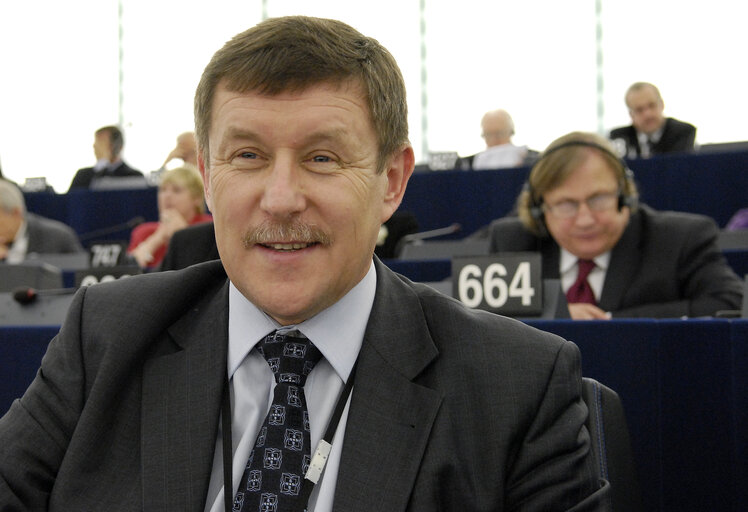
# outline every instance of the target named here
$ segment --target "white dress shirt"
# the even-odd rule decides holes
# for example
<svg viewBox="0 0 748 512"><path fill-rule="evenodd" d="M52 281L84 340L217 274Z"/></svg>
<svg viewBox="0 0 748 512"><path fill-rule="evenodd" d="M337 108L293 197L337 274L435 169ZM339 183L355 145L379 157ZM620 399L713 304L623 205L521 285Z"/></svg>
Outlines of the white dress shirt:
<svg viewBox="0 0 748 512"><path fill-rule="evenodd" d="M559 272L562 288L565 294L576 280L578 275L578 258L561 247L560 252L560 265ZM599 302L601 295L603 286L611 255L610 251L600 255L593 259L596 265L588 275L587 280L593 291L596 301Z"/></svg>
<svg viewBox="0 0 748 512"><path fill-rule="evenodd" d="M652 155L652 145L658 143L662 136L664 132L664 125L659 129L650 135L646 133L637 131L637 136L641 152L641 157L648 157Z"/></svg>
<svg viewBox="0 0 748 512"><path fill-rule="evenodd" d="M477 170L496 169L514 167L522 165L526 156L528 151L526 146L516 146L510 143L490 147L482 152L475 155L472 165L473 170Z"/></svg>
<svg viewBox="0 0 748 512"><path fill-rule="evenodd" d="M10 264L17 264L21 263L25 260L27 253L29 241L27 231L27 222L23 220L18 229L14 238L14 241L9 246L7 254L6 253L5 263Z"/></svg>
<svg viewBox="0 0 748 512"><path fill-rule="evenodd" d="M372 261L369 272L353 289L335 304L302 323L282 328L298 330L314 343L323 356L308 377L304 389L310 416L311 454L323 435L343 387L358 356L374 299L376 287L376 272ZM255 348L256 344L269 333L280 328L279 324L246 299L231 283L229 293L228 372L231 392L233 461L232 472L232 497L236 492L258 432L272 403L275 380L268 364ZM339 423L325 469L311 496L308 511L331 512L350 400L349 399ZM223 486L222 436L220 424L205 510L207 512L220 512L224 510Z"/></svg>

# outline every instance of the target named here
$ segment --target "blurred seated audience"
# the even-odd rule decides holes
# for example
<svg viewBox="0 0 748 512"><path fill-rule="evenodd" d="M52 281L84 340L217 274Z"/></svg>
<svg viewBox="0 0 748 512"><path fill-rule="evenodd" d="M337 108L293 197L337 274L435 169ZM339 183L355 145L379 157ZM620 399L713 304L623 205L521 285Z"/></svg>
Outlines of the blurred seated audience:
<svg viewBox="0 0 748 512"><path fill-rule="evenodd" d="M191 166L183 166L166 171L163 175L158 190L158 201L159 221L143 223L133 229L127 251L136 261L141 268L150 269L158 267L165 254L170 240L175 232L190 225L213 220L212 216L206 213L202 180L198 170Z"/></svg>
<svg viewBox="0 0 748 512"><path fill-rule="evenodd" d="M526 146L517 146L513 144L512 137L515 132L513 120L507 111L499 108L485 113L481 121L482 136L485 141L486 147L484 151L467 158L469 162L469 168L476 170L494 169L514 167L523 165L537 152L530 152ZM463 162L462 167L466 167Z"/></svg>
<svg viewBox="0 0 748 512"><path fill-rule="evenodd" d="M0 179L0 261L13 264L22 262L31 254L71 253L84 252L77 235L73 229L61 222L27 212L24 197L17 185L4 179Z"/></svg>
<svg viewBox="0 0 748 512"><path fill-rule="evenodd" d="M690 317L711 316L721 310L739 310L742 298L742 282L728 265L717 244L719 230L714 220L706 216L675 212L660 212L638 203L638 194L632 173L615 153L610 142L596 134L573 132L552 142L532 169L527 183L517 200L517 216L492 221L489 234L491 252L535 251L542 253L542 278L560 279L568 300L570 314L573 319L605 319L613 317Z"/></svg>
<svg viewBox="0 0 748 512"><path fill-rule="evenodd" d="M124 145L124 137L122 131L116 126L106 126L96 130L93 147L97 162L93 167L78 169L68 190L89 188L97 177L115 177L144 176L141 172L128 166L121 156Z"/></svg>
<svg viewBox="0 0 748 512"><path fill-rule="evenodd" d="M657 154L689 151L694 149L696 133L696 128L692 125L664 115L664 102L657 87L650 83L644 82L636 82L629 87L625 96L625 100L633 125L613 129L610 133L609 137L613 142L619 155L628 158L648 157Z"/></svg>

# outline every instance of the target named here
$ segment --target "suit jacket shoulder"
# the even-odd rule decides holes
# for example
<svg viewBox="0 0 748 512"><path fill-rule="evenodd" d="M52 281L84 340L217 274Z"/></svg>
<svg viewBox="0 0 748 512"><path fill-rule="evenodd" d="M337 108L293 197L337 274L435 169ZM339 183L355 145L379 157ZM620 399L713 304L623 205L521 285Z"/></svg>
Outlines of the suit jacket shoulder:
<svg viewBox="0 0 748 512"><path fill-rule="evenodd" d="M621 317L660 317L709 316L723 309L738 309L742 296L740 280L728 265L717 244L718 227L712 219L702 215L678 212L660 212L643 205L633 215L623 235L612 252L599 306Z"/></svg>
<svg viewBox="0 0 748 512"><path fill-rule="evenodd" d="M362 511L509 510L522 506L524 510L569 509L588 498L589 508L581 506L579 510L597 510L608 488L600 489L589 460L587 432L582 425L587 412L579 396L579 353L574 345L554 335L538 331L518 321L468 308L451 298L394 274L377 260L377 292L359 358L333 509ZM563 482L553 480L561 474ZM445 474L450 485L444 485Z"/></svg>
<svg viewBox="0 0 748 512"><path fill-rule="evenodd" d="M82 168L77 171L68 190L77 189L85 189L89 188L95 175L94 167L88 167L86 168ZM114 176L143 176L143 172L132 168L125 162L122 160L120 165L116 167L112 174Z"/></svg>
<svg viewBox="0 0 748 512"><path fill-rule="evenodd" d="M179 272L153 273L79 289L58 335L52 341L42 362L42 368L23 397L0 420L0 442L7 448L0 459L0 502L14 510L203 510L214 452L222 386L226 374L227 332L227 279L220 264L210 263Z"/></svg>
<svg viewBox="0 0 748 512"><path fill-rule="evenodd" d="M83 252L84 250L80 243L77 235L72 228L61 222L43 217L32 213L27 213L26 216L28 240L28 246L27 253L70 253Z"/></svg>
<svg viewBox="0 0 748 512"><path fill-rule="evenodd" d="M667 118L663 134L659 142L654 145L653 149L656 153L677 152L689 151L694 149L696 133L696 127L688 123L672 118Z"/></svg>
<svg viewBox="0 0 748 512"><path fill-rule="evenodd" d="M609 138L613 139L618 138L623 138L629 141L632 137L635 137L635 131L634 126L630 125L616 128L610 131Z"/></svg>
<svg viewBox="0 0 748 512"><path fill-rule="evenodd" d="M69 188L69 190L78 189L85 189L89 188L92 179L94 174L94 171L92 167L79 169L74 176Z"/></svg>
<svg viewBox="0 0 748 512"><path fill-rule="evenodd" d="M113 172L113 176L141 176L144 174L140 171L130 167L125 161L121 161L121 165L115 168Z"/></svg>

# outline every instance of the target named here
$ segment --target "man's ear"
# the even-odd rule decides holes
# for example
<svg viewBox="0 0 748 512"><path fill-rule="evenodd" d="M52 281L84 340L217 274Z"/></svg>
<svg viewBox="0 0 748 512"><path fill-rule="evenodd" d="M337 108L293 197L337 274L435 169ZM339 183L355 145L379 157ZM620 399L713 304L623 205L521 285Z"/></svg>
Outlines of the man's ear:
<svg viewBox="0 0 748 512"><path fill-rule="evenodd" d="M212 200L210 192L210 174L208 169L206 165L205 157L205 153L202 148L198 148L197 155L198 168L202 178L204 190L205 201L210 211L213 211Z"/></svg>
<svg viewBox="0 0 748 512"><path fill-rule="evenodd" d="M387 180L387 187L384 198L382 214L382 223L389 219L399 206L405 193L408 181L413 172L415 164L415 159L413 149L408 144L391 157L388 167L385 171Z"/></svg>

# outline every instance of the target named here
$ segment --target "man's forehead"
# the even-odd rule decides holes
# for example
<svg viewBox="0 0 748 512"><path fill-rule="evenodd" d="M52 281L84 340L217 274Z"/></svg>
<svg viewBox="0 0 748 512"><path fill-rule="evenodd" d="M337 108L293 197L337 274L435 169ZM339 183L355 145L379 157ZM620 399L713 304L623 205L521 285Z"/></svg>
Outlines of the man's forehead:
<svg viewBox="0 0 748 512"><path fill-rule="evenodd" d="M633 104L659 103L660 99L654 89L650 87L643 87L643 88L632 91L628 94L627 101L629 107L636 106Z"/></svg>

